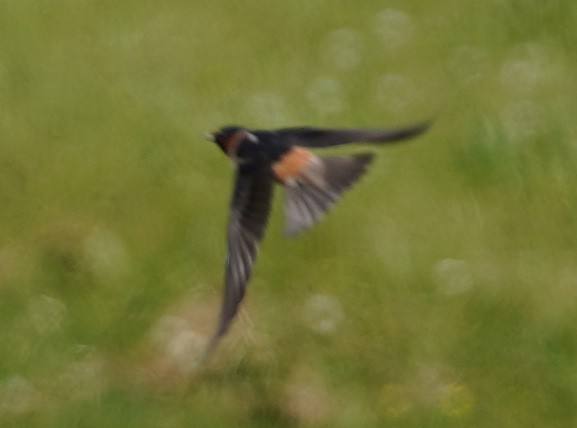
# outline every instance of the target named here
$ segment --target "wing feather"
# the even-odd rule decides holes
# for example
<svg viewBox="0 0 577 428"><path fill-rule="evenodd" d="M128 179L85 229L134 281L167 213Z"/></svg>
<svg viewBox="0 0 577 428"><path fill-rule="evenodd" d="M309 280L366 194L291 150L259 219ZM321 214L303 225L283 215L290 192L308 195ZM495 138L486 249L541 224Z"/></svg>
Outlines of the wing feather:
<svg viewBox="0 0 577 428"><path fill-rule="evenodd" d="M320 220L329 209L339 198L341 194L363 175L373 158L372 154L358 154L354 155L326 156L313 156L297 175L289 177L283 182L285 214L286 221L285 230L286 235L295 235L309 228Z"/></svg>
<svg viewBox="0 0 577 428"><path fill-rule="evenodd" d="M324 147L333 146L356 142L384 143L401 141L419 135L430 127L430 122L423 122L417 124L405 127L388 129L337 129L306 127L284 128L276 131L277 136L283 141L285 141L292 145L296 145L304 147Z"/></svg>
<svg viewBox="0 0 577 428"><path fill-rule="evenodd" d="M263 237L270 213L274 182L270 170L265 168L254 170L246 171L239 167L236 174L235 186L231 202L227 235L227 255L225 267L224 286L224 293L218 326L208 347L207 354L215 347L218 341L227 331L234 317L245 294L247 284L252 272L252 267L255 261L259 244Z"/></svg>

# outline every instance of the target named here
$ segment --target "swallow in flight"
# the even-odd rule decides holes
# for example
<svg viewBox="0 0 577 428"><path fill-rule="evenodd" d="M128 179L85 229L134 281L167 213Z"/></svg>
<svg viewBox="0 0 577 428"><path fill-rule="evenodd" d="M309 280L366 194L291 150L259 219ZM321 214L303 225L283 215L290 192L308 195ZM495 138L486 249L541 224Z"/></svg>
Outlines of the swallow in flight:
<svg viewBox="0 0 577 428"><path fill-rule="evenodd" d="M224 294L218 326L207 348L206 355L212 351L220 339L227 331L242 301L257 253L257 248L263 237L269 216L275 183L282 185L284 193L285 233L291 237L313 226L339 198L342 192L351 186L366 170L373 158L372 153L321 156L313 153L309 148L321 148L357 142L382 143L402 141L419 135L428 128L429 123L420 123L416 125L393 129L336 129L305 127L286 128L274 130L252 130L238 126L227 126L209 136L234 163L236 170L236 176L230 206L227 234L227 251L224 280Z"/></svg>

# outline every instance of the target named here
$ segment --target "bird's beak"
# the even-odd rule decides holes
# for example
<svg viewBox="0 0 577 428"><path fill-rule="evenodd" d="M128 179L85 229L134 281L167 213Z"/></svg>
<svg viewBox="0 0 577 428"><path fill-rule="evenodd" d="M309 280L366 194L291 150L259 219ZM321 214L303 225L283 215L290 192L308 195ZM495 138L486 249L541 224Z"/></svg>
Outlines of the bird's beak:
<svg viewBox="0 0 577 428"><path fill-rule="evenodd" d="M215 138L213 133L207 132L204 134L204 138L209 141L214 142L215 142Z"/></svg>

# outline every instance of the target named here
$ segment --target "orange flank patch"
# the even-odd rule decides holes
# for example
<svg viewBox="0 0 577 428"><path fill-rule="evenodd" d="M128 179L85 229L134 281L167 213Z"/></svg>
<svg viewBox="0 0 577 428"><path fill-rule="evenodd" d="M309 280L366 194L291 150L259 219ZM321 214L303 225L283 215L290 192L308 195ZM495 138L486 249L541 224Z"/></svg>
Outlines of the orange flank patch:
<svg viewBox="0 0 577 428"><path fill-rule="evenodd" d="M294 146L283 156L282 156L280 160L273 164L272 168L275 176L279 181L284 182L288 179L299 175L312 159L314 155L308 150L298 146Z"/></svg>

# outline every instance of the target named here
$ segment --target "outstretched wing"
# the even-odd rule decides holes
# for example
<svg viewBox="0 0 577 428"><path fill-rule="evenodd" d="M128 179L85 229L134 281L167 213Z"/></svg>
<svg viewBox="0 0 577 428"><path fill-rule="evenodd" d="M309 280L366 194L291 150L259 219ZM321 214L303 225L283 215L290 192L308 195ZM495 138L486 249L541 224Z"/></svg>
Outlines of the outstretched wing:
<svg viewBox="0 0 577 428"><path fill-rule="evenodd" d="M266 168L245 170L240 166L237 170L235 184L230 209L227 237L228 245L225 270L224 285L224 293L218 327L209 345L209 350L213 348L221 337L225 334L238 310L239 305L244 297L246 286L252 271L252 267L256 257L259 244L263 237L270 211L274 184L270 169Z"/></svg>
<svg viewBox="0 0 577 428"><path fill-rule="evenodd" d="M285 220L286 220L285 233L290 236L297 234L307 229L320 220L332 205L340 198L341 194L363 175L373 158L373 154L367 153L348 155L326 156L318 156L299 146L294 146L278 161L271 166L276 179L282 183L284 192Z"/></svg>
<svg viewBox="0 0 577 428"><path fill-rule="evenodd" d="M283 140L287 142L291 145L296 145L306 147L324 147L340 145L355 142L364 142L381 143L401 141L418 135L425 131L430 126L430 122L424 122L414 125L405 127L390 129L337 129L308 127L286 128L280 129L274 132Z"/></svg>

